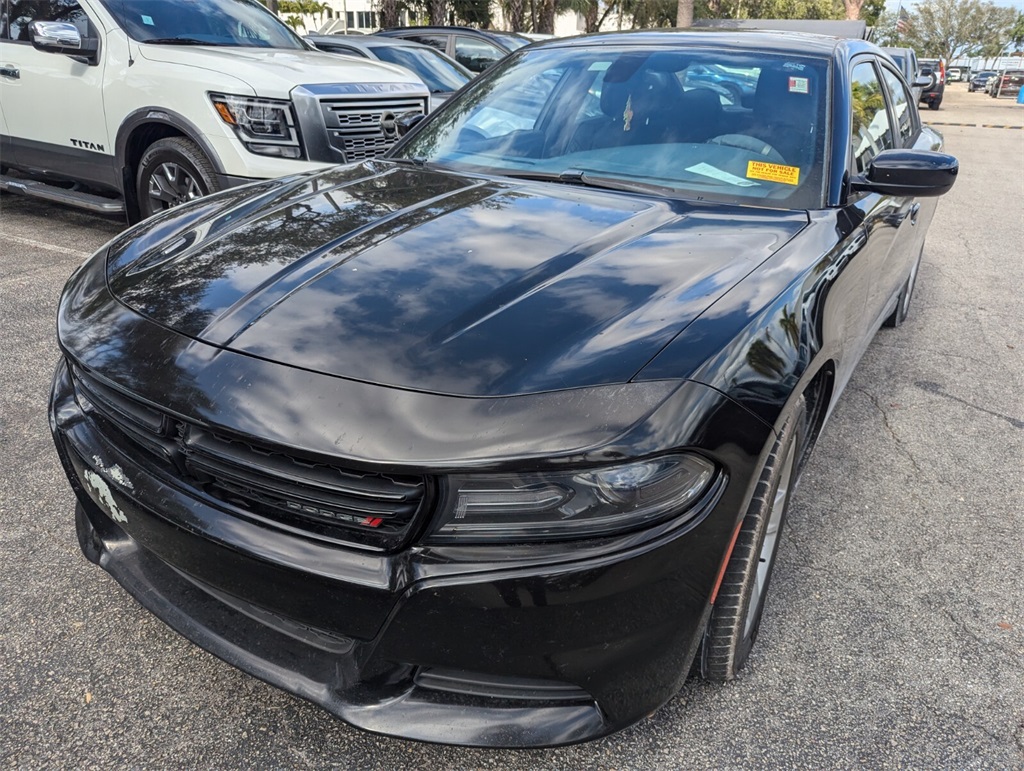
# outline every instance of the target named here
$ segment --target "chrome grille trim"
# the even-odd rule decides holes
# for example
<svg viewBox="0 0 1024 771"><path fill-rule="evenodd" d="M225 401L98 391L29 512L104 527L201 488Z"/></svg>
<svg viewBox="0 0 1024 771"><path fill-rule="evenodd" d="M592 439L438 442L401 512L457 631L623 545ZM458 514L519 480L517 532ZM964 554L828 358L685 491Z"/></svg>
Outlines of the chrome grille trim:
<svg viewBox="0 0 1024 771"><path fill-rule="evenodd" d="M393 125L394 118L409 112L425 114L427 110L427 99L418 97L365 97L337 99L320 99L321 110L330 145L335 149L342 152L349 163L377 157L387 151L398 139L397 131L393 129L385 130L385 125Z"/></svg>

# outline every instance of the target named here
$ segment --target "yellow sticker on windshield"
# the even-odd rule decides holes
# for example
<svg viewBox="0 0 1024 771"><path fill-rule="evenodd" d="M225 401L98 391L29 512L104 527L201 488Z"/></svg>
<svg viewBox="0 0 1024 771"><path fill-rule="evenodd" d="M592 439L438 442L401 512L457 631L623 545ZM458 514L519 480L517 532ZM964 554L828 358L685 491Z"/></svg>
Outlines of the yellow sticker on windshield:
<svg viewBox="0 0 1024 771"><path fill-rule="evenodd" d="M775 182L794 186L799 184L799 167L790 166L749 160L746 174L746 178Z"/></svg>

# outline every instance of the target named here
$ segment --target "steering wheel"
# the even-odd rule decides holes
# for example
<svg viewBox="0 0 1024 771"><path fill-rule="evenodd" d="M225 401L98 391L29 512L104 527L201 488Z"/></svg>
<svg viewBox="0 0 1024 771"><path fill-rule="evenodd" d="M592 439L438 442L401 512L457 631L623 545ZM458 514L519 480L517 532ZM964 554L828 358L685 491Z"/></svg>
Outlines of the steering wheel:
<svg viewBox="0 0 1024 771"><path fill-rule="evenodd" d="M769 161L781 164L786 164L785 158L773 147L769 144L752 136L744 134L723 134L710 139L705 143L734 147L746 150L752 153L764 156Z"/></svg>

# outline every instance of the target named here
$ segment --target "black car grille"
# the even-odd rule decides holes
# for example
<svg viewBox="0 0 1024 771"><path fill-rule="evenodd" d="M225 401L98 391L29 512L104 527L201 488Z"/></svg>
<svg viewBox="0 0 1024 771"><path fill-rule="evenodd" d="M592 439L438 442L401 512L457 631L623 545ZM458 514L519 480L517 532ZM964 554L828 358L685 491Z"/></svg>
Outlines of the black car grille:
<svg viewBox="0 0 1024 771"><path fill-rule="evenodd" d="M394 124L394 118L410 112L422 114L426 112L426 100L421 98L371 97L362 96L348 99L321 100L321 109L331 145L344 153L347 162L359 161L379 156L391 147L398 137Z"/></svg>
<svg viewBox="0 0 1024 771"><path fill-rule="evenodd" d="M321 460L299 457L280 448L258 445L219 431L212 431L164 413L106 385L74 367L73 376L79 405L99 419L105 437L134 458L140 449L158 463L161 471L174 477L180 483L260 519L269 520L280 527L307 534L373 548L392 550L405 543L428 502L426 477L364 472Z"/></svg>

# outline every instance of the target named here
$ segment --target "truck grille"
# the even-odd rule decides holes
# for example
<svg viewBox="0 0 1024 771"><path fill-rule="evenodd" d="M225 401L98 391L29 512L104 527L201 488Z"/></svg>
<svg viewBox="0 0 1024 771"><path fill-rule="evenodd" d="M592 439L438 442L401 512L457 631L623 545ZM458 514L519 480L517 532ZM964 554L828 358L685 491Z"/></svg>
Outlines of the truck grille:
<svg viewBox="0 0 1024 771"><path fill-rule="evenodd" d="M75 367L72 371L78 404L96 419L96 425L109 441L131 457L138 457L140 451L159 463L159 468L186 488L198 490L252 516L292 531L377 549L394 550L404 544L428 502L426 477L366 472L341 466L329 461L299 457L282 448L256 444L220 431L213 431L166 414L98 381Z"/></svg>
<svg viewBox="0 0 1024 771"><path fill-rule="evenodd" d="M347 163L377 157L390 148L399 137L393 123L395 118L409 112L424 114L426 110L426 100L414 97L376 97L361 96L345 99L322 99L320 104L330 143L336 149L344 153Z"/></svg>

